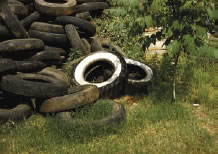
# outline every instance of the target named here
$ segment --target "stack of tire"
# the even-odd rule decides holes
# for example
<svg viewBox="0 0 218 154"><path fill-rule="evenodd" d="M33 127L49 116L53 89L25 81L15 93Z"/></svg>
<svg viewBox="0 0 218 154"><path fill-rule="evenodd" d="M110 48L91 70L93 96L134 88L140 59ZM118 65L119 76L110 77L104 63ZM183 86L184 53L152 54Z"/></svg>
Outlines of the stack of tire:
<svg viewBox="0 0 218 154"><path fill-rule="evenodd" d="M0 74L1 81L0 110L0 123L10 120L18 120L29 117L33 112L33 108L40 113L56 113L56 116L65 121L74 121L69 111L81 107L95 103L98 99L105 98L113 98L125 92L128 94L146 90L147 86L152 78L152 71L147 65L126 57L122 53L119 48L108 43L99 43L97 39L92 39L96 32L96 28L89 20L91 14L98 14L104 9L108 8L108 3L104 0L74 0L60 1L56 0L52 2L41 0L2 0L0 3ZM112 114L98 121L88 122L88 124L103 124L120 123L125 117L125 110L122 104L111 101L113 108ZM72 61L70 77L60 70L65 59L69 54L65 51L70 51L70 48L80 49L84 56L76 60Z"/></svg>

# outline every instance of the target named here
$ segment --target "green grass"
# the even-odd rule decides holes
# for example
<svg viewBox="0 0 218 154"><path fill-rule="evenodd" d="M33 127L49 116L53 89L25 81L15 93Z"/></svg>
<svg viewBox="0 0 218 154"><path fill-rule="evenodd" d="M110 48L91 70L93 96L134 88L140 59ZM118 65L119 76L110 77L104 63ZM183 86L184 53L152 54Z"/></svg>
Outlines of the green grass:
<svg viewBox="0 0 218 154"><path fill-rule="evenodd" d="M10 122L0 127L0 153L26 153L30 152L35 153L208 153L215 153L214 148L214 131L215 127L214 120L204 106L197 108L189 104L185 104L180 102L173 104L165 102L154 102L152 98L148 96L143 98L141 97L124 97L118 100L125 105L127 113L126 121L119 126L98 128L76 127L69 126L63 123L60 123L51 117L43 117L39 115L35 115L23 122L19 122L13 125Z"/></svg>

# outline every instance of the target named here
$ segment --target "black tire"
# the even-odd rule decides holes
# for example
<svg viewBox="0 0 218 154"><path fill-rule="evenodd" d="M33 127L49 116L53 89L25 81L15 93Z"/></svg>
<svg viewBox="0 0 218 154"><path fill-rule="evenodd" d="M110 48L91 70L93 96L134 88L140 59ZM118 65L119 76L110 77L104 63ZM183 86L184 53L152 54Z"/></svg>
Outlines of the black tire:
<svg viewBox="0 0 218 154"><path fill-rule="evenodd" d="M29 38L29 34L28 33L23 26L16 17L11 11L9 7L8 6L8 1L0 1L0 15L2 19L3 19L5 23L12 33L16 38Z"/></svg>
<svg viewBox="0 0 218 154"><path fill-rule="evenodd" d="M38 61L15 61L16 67L17 72L25 72L23 73L37 72L41 70L47 66L45 63Z"/></svg>
<svg viewBox="0 0 218 154"><path fill-rule="evenodd" d="M30 36L34 38L37 38L42 40L46 43L54 44L58 43L62 44L60 43L68 43L68 41L66 35L67 34L59 34L44 32L33 30L30 29L29 32Z"/></svg>
<svg viewBox="0 0 218 154"><path fill-rule="evenodd" d="M96 27L90 23L90 22L76 17L66 16L59 16L61 17L57 17L55 21L56 23L64 25L71 24L77 27L82 31L87 33L88 36L94 36L96 32Z"/></svg>
<svg viewBox="0 0 218 154"><path fill-rule="evenodd" d="M69 88L70 84L70 79L68 75L62 71L51 67L47 67L45 68L38 73L40 74L47 75L53 77L54 77L64 82L68 85Z"/></svg>
<svg viewBox="0 0 218 154"><path fill-rule="evenodd" d="M29 11L24 4L20 2L19 4L11 3L13 4L9 3L8 5L11 11L16 15L20 16L24 16L25 17L29 15Z"/></svg>
<svg viewBox="0 0 218 154"><path fill-rule="evenodd" d="M92 52L101 51L103 50L102 46L99 40L95 39L93 39L91 43L91 50Z"/></svg>
<svg viewBox="0 0 218 154"><path fill-rule="evenodd" d="M82 13L78 13L77 12L76 17L84 20L89 20L91 15L90 16L90 12L83 12Z"/></svg>
<svg viewBox="0 0 218 154"><path fill-rule="evenodd" d="M73 48L75 48L80 49L80 51L84 54L82 55L87 55L89 52L85 47L76 29L74 25L70 24L68 25L66 25L65 28L66 35L69 41Z"/></svg>
<svg viewBox="0 0 218 154"><path fill-rule="evenodd" d="M153 77L153 72L151 68L144 64L138 61L132 59L126 58L125 59L127 65L128 75L128 77L127 82L125 88L125 94L133 94L141 92L147 92L147 88L150 84L151 86L152 75Z"/></svg>
<svg viewBox="0 0 218 154"><path fill-rule="evenodd" d="M120 94L124 87L125 81L126 83L127 68L125 60L120 55L116 53L112 53L103 51L99 51L99 52L92 53L87 56L82 60L81 60L73 71L73 82L78 85L92 84L97 86L99 88L100 94L100 98L111 97L115 97L119 94ZM107 78L106 81L105 81L98 83L92 83L86 80L93 80L92 76L90 77L91 79L86 78L87 74L90 73L94 72L103 73L105 69L114 69L112 76ZM104 69L102 70L98 70L97 66L99 66Z"/></svg>
<svg viewBox="0 0 218 154"><path fill-rule="evenodd" d="M101 43L101 48L102 46L103 50L109 51L116 52L120 54L124 57L128 57L126 55L119 46L113 44L109 41L107 40L103 40L99 43Z"/></svg>
<svg viewBox="0 0 218 154"><path fill-rule="evenodd" d="M0 36L2 37L6 37L11 38L14 36L12 34L6 26L0 24Z"/></svg>
<svg viewBox="0 0 218 154"><path fill-rule="evenodd" d="M27 39L15 39L4 41L5 42L0 42L0 53L13 53L18 52L29 51L40 50L44 48L44 44L42 40L38 39L31 38Z"/></svg>
<svg viewBox="0 0 218 154"><path fill-rule="evenodd" d="M29 28L29 26L34 22L40 19L40 14L36 11L32 13L28 16L22 20L21 19L21 23L25 28Z"/></svg>
<svg viewBox="0 0 218 154"><path fill-rule="evenodd" d="M74 11L73 6L76 5L76 0L70 0L64 1L67 3L50 3L43 0L35 0L35 6L36 10L37 10L42 13L45 14L52 16L70 15L72 15Z"/></svg>
<svg viewBox="0 0 218 154"><path fill-rule="evenodd" d="M11 108L7 109L9 108L2 108L0 103L0 123L7 122L9 120L13 120L11 121L18 120L22 120L31 116L32 114L32 110L31 106L26 103L20 103L22 104L17 104L15 107Z"/></svg>
<svg viewBox="0 0 218 154"><path fill-rule="evenodd" d="M75 13L80 13L89 11L100 10L107 9L109 7L108 3L104 2L90 2L88 3L82 3L84 4L74 6L74 9Z"/></svg>
<svg viewBox="0 0 218 154"><path fill-rule="evenodd" d="M25 4L29 4L34 2L34 0L17 0Z"/></svg>
<svg viewBox="0 0 218 154"><path fill-rule="evenodd" d="M99 91L97 87L93 85L87 85L85 88L80 91L63 96L58 97L54 97L46 100L40 105L39 111L42 112L56 112L65 111L80 107L90 104L91 104L96 101L99 97ZM74 88L73 86L72 88Z"/></svg>
<svg viewBox="0 0 218 154"><path fill-rule="evenodd" d="M30 60L28 61L40 61L48 65L52 65L53 64L55 65L61 63L62 61L65 57L60 55L60 53L52 51L48 51L44 50L44 51L39 52L34 55L28 59Z"/></svg>
<svg viewBox="0 0 218 154"><path fill-rule="evenodd" d="M58 48L49 46L45 46L44 49L44 50L48 51L52 51L58 53L63 56L65 56L67 52L63 49L62 48Z"/></svg>
<svg viewBox="0 0 218 154"><path fill-rule="evenodd" d="M7 75L2 78L1 85L2 91L22 96L37 98L48 98L52 97L61 96L67 94L67 88L68 86L63 82L59 80L52 77L47 76L39 74L24 73L20 73L16 75Z"/></svg>
<svg viewBox="0 0 218 154"><path fill-rule="evenodd" d="M16 66L15 62L9 59L0 59L0 77L1 77L8 74L16 73Z"/></svg>
<svg viewBox="0 0 218 154"><path fill-rule="evenodd" d="M51 23L38 22L34 22L31 26L30 28L33 30L35 30L43 32L53 33L60 34L65 34L64 27L60 25L50 24Z"/></svg>
<svg viewBox="0 0 218 154"><path fill-rule="evenodd" d="M98 120L88 121L83 121L74 119L73 115L72 117L72 112L61 112L56 114L56 118L59 120L64 122L73 126L89 126L93 127L98 126L111 126L115 124L121 124L122 121L125 120L126 114L125 108L124 108L123 104L117 103L113 101L108 102L111 103L113 106L113 110L111 114L103 118Z"/></svg>

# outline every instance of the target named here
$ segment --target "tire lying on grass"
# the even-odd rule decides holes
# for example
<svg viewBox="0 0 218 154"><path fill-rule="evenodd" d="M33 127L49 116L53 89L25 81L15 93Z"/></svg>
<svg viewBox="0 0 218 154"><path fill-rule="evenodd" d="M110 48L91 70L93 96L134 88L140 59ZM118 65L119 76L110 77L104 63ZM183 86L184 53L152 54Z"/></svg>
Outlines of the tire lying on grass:
<svg viewBox="0 0 218 154"><path fill-rule="evenodd" d="M62 2L64 3L55 3L55 1L52 2L52 0L50 2L43 0L35 0L35 6L36 10L37 10L42 13L45 14L53 16L70 15L72 15L74 12L73 6L76 5L76 0L67 0Z"/></svg>
<svg viewBox="0 0 218 154"><path fill-rule="evenodd" d="M20 74L12 75L7 75L2 78L1 85L2 91L5 92L11 93L17 95L30 97L37 98L48 98L52 97L61 96L67 94L67 90L68 88L67 84L53 77L46 76L41 74L25 73L18 73Z"/></svg>
<svg viewBox="0 0 218 154"><path fill-rule="evenodd" d="M153 73L152 69L146 65L138 61L131 59L126 58L125 60L127 65L128 75L127 83L125 87L125 93L128 94L133 94L139 92L145 92L147 91L147 87L150 83L151 85L151 78L152 80Z"/></svg>
<svg viewBox="0 0 218 154"><path fill-rule="evenodd" d="M92 53L87 56L82 60L81 60L72 72L74 72L73 75L73 82L77 85L82 85L91 84L95 85L99 88L100 94L100 98L105 97L116 97L123 90L126 79L127 71L126 63L124 59L119 54L102 51ZM111 75L105 77L104 74L107 71L112 71ZM99 79L99 81L98 82L98 78L102 78L103 76L103 79Z"/></svg>
<svg viewBox="0 0 218 154"><path fill-rule="evenodd" d="M20 102L18 103L20 104L13 105L3 105L6 104L6 102L4 102L0 101L0 123L7 122L9 120L22 120L32 115L32 107L30 106L30 102L24 102L26 101ZM8 104L8 101L7 103Z"/></svg>
<svg viewBox="0 0 218 154"><path fill-rule="evenodd" d="M70 94L58 97L54 97L43 101L39 108L39 111L42 112L57 112L69 110L91 104L99 98L99 91L97 87L93 85L87 85L79 88L75 87L75 91L73 86L71 89L73 90L68 91L73 93L70 93Z"/></svg>
<svg viewBox="0 0 218 154"><path fill-rule="evenodd" d="M59 120L64 122L73 126L89 126L93 127L98 126L107 126L105 125L111 126L115 124L120 124L125 118L126 114L125 109L123 105L124 104L117 103L111 100L108 101L110 102L106 102L110 105L112 105L112 112L104 117L100 119L92 120L82 120L76 119L76 115L74 118L72 112L61 112L56 114L56 118ZM95 103L95 104L91 106L91 108L95 106L98 102Z"/></svg>

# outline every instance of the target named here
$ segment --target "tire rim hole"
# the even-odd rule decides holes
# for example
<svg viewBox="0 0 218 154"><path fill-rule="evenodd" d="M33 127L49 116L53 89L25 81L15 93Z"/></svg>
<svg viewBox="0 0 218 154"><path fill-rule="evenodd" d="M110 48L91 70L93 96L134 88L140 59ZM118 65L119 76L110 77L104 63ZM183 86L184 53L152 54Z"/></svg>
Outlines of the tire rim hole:
<svg viewBox="0 0 218 154"><path fill-rule="evenodd" d="M115 69L114 68L112 64L110 62L106 61L98 61L92 64L85 70L84 77L85 80L92 83L100 83L106 81L110 78L111 78L113 74Z"/></svg>
<svg viewBox="0 0 218 154"><path fill-rule="evenodd" d="M144 79L147 75L147 74L141 67L131 64L127 64L128 74L128 79L137 80L139 80Z"/></svg>

